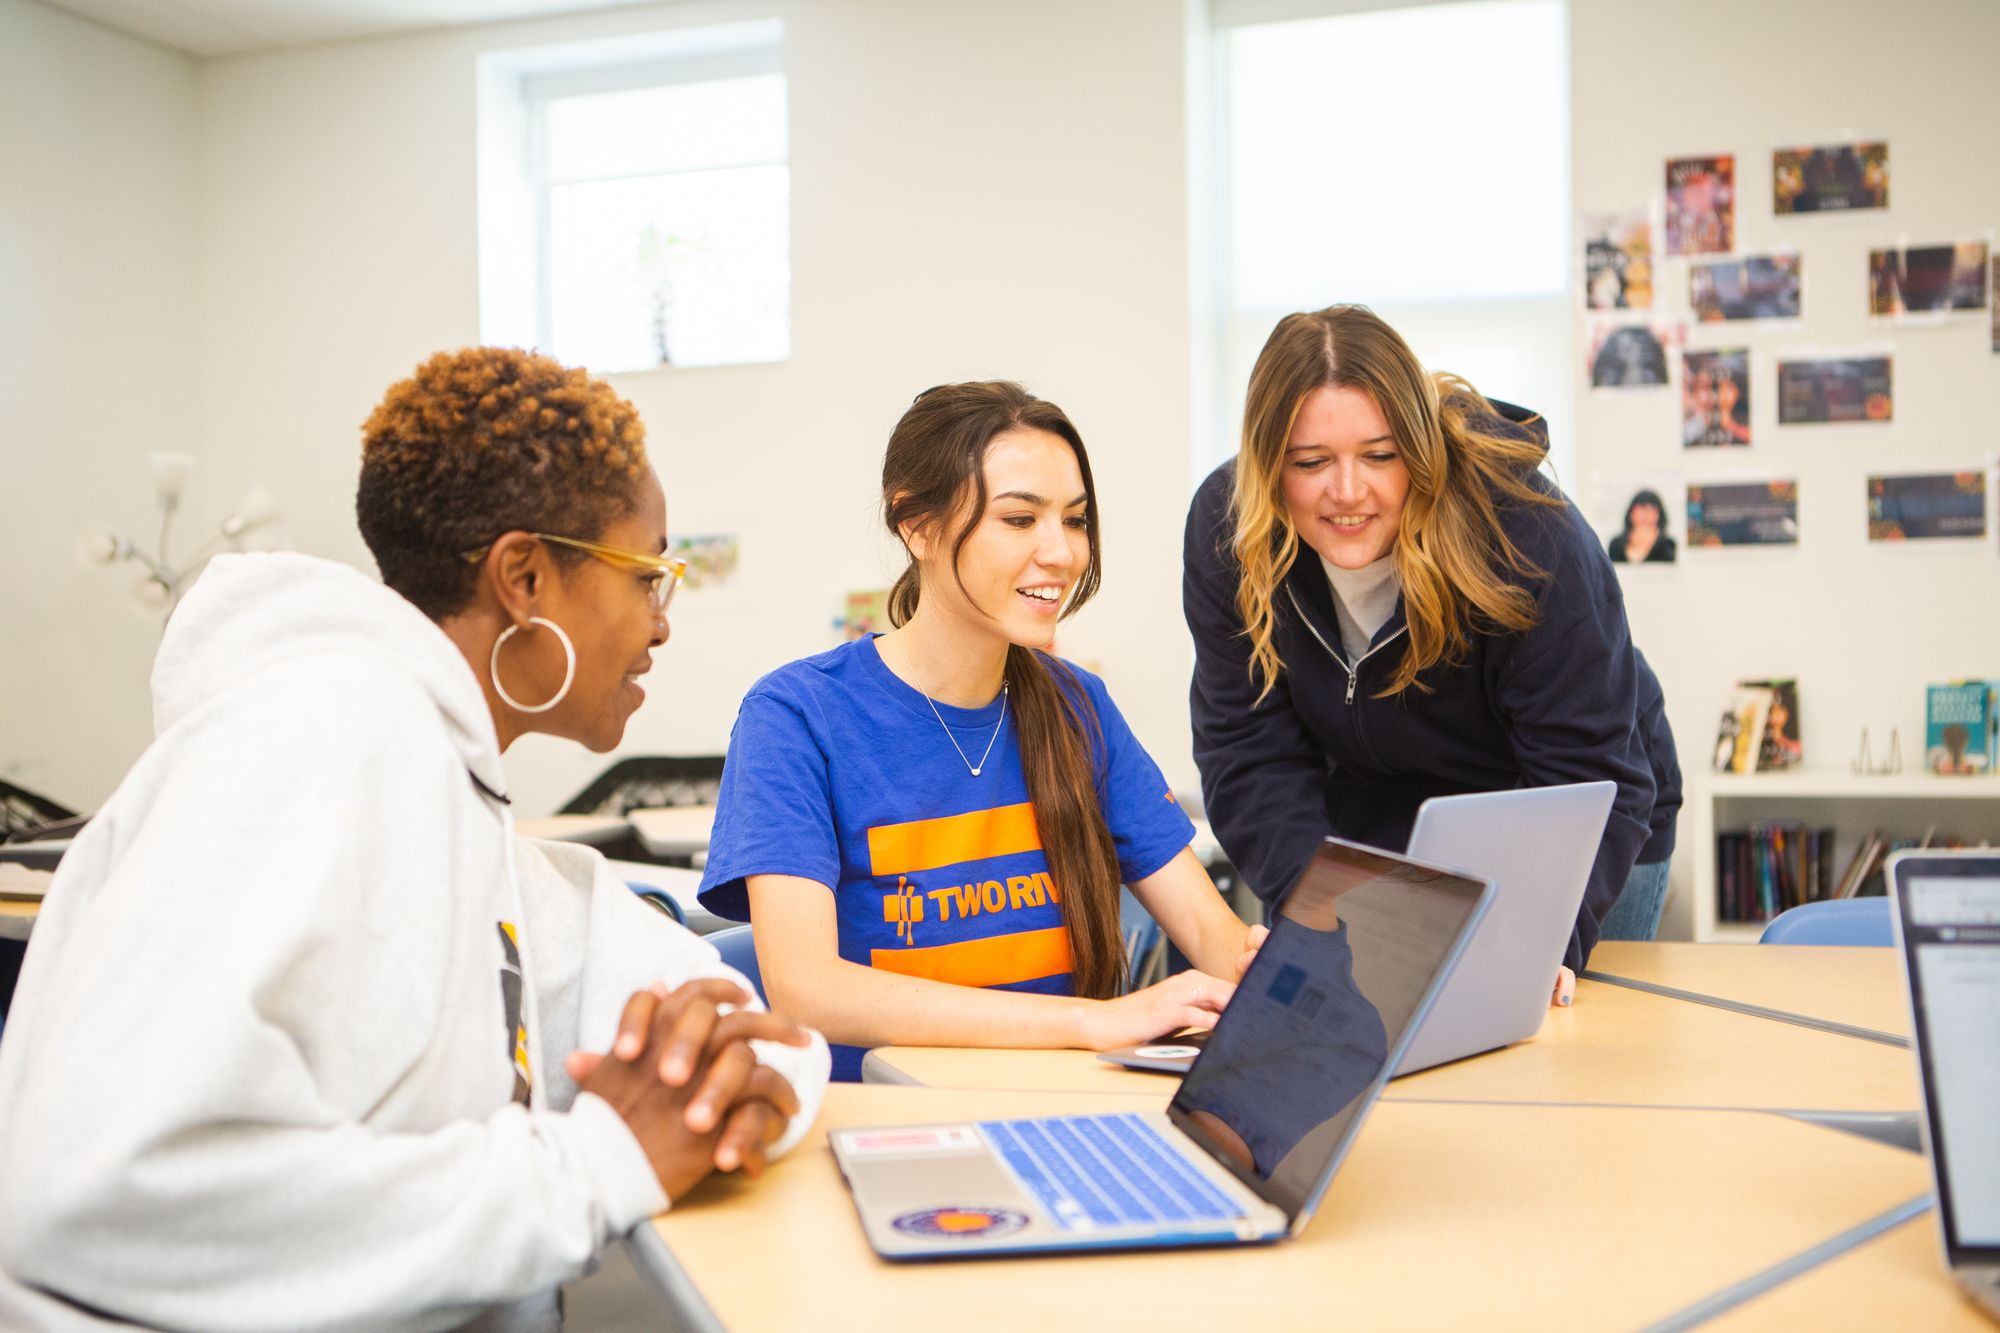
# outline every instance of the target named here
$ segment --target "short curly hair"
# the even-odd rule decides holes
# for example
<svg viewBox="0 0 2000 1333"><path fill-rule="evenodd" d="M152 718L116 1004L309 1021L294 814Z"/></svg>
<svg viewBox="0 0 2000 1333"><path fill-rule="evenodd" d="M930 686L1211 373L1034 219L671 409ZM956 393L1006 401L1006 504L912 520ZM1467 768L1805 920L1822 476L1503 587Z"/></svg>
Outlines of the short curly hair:
<svg viewBox="0 0 2000 1333"><path fill-rule="evenodd" d="M634 509L637 483L648 467L639 414L605 383L536 353L514 348L476 347L433 355L412 377L393 385L365 423L357 504L358 525L386 583L435 621L457 613L470 601L478 571L462 556L513 530L539 531L589 540ZM557 548L559 558L580 558Z"/></svg>

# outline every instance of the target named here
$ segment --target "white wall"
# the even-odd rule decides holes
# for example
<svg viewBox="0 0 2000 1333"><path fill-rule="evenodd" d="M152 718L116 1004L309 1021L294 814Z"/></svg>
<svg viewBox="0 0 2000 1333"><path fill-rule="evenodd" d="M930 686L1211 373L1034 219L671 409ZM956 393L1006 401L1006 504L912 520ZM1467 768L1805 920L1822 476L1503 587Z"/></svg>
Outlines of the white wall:
<svg viewBox="0 0 2000 1333"><path fill-rule="evenodd" d="M1189 488L1181 7L1149 0L987 0L938 6L913 0L818 0L794 4L684 4L613 15L337 46L204 64L199 85L201 255L209 276L201 325L208 446L238 483L262 478L280 490L298 547L366 564L351 518L359 424L383 389L430 351L478 340L474 152L477 54L656 27L778 15L786 22L794 203L793 357L783 365L638 373L614 380L642 411L677 531L739 533L742 565L726 589L682 594L651 698L625 738L630 752L719 752L743 691L764 670L837 641L830 625L846 589L884 586L897 568L874 512L887 429L916 392L944 380L1015 376L1070 410L1092 448L1106 527L1106 592L1062 634L1064 652L1100 663L1123 706L1177 781L1192 782L1184 704L1188 655L1178 611L1178 534ZM523 807L559 804L605 762L566 744L529 739L510 764Z"/></svg>
<svg viewBox="0 0 2000 1333"><path fill-rule="evenodd" d="M0 775L86 810L103 799L151 733L146 677L160 621L128 611L124 592L133 575L81 569L69 554L79 528L102 519L151 547L157 531L146 453L193 448L197 433L194 147L195 64L189 59L22 0L0 0L0 358L0 559ZM192 480L181 531L212 525L237 497L218 485L205 460Z"/></svg>
<svg viewBox="0 0 2000 1333"><path fill-rule="evenodd" d="M1690 338L1695 345L1752 347L1752 448L1681 450L1677 391L1578 392L1579 461L1587 487L1590 472L1685 468L1691 481L1797 476L1802 487L1798 547L1697 553L1672 568L1628 568L1623 579L1635 635L1662 678L1692 802L1703 800L1716 720L1736 679L1797 675L1806 768L1844 773L1864 723L1876 738L1899 726L1906 768L1921 766L1925 684L2000 671L2000 572L1994 535L1981 544L1913 543L1906 550L1865 541L1865 476L1872 471L1943 471L1983 465L1996 446L2000 356L1991 352L1986 311L1927 327L1881 325L1865 315L1866 250L1875 245L1946 242L1989 234L2000 217L2000 88L1960 67L2000 47L2000 6L1956 0L1910 0L1891 9L1873 0L1764 5L1688 0L1666 11L1619 0L1572 0L1574 203L1580 213L1640 206L1660 195L1666 157L1736 153L1738 253L1793 246L1804 256L1804 321L1795 328L1763 328L1749 321L1707 326ZM1882 341L1895 347L1894 424L1776 427L1774 351L1804 343L1832 349ZM1886 138L1891 152L1889 210L1774 218L1770 180L1772 148ZM1683 838L1668 922L1687 930L1692 863L1714 851ZM1687 261L1663 260L1655 286L1667 310L1687 311ZM1900 33L1964 58L1904 60L1884 53Z"/></svg>

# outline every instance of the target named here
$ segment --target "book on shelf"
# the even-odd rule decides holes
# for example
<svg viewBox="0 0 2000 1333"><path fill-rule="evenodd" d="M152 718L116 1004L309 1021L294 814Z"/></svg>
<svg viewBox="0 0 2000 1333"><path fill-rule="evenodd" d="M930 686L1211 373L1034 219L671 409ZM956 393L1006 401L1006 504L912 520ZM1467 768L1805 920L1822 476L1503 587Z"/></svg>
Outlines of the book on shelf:
<svg viewBox="0 0 2000 1333"><path fill-rule="evenodd" d="M1712 764L1714 772L1739 774L1795 768L1802 760L1797 682L1792 678L1740 681L1720 719Z"/></svg>
<svg viewBox="0 0 2000 1333"><path fill-rule="evenodd" d="M1717 914L1720 921L1765 922L1788 908L1836 896L1833 869L1834 830L1784 824L1757 824L1742 830L1717 834Z"/></svg>
<svg viewBox="0 0 2000 1333"><path fill-rule="evenodd" d="M1768 691L1769 697L1755 763L1756 771L1788 769L1798 766L1802 758L1797 680L1790 678L1741 682L1740 689Z"/></svg>
<svg viewBox="0 0 2000 1333"><path fill-rule="evenodd" d="M1926 767L1933 773L1957 775L1984 775L1994 772L1996 738L1995 684L1989 680L1957 680L1927 688Z"/></svg>

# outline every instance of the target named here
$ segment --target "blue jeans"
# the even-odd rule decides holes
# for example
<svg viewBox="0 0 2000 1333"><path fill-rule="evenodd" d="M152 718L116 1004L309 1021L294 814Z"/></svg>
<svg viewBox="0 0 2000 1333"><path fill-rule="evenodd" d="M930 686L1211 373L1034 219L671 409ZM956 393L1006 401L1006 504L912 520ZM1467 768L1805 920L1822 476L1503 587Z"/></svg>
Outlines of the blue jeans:
<svg viewBox="0 0 2000 1333"><path fill-rule="evenodd" d="M1655 938L1662 915L1669 882L1670 860L1655 863L1635 865L1629 874L1619 897L1601 924L1600 938L1607 940L1634 940L1649 941Z"/></svg>

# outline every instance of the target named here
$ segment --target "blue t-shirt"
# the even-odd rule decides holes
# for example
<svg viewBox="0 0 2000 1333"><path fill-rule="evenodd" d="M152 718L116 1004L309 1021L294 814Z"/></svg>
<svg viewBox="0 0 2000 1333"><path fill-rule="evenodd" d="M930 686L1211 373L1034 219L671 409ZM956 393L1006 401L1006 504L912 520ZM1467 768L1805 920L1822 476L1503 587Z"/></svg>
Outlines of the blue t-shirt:
<svg viewBox="0 0 2000 1333"><path fill-rule="evenodd" d="M936 705L887 669L870 637L782 667L758 681L745 699L732 733L699 901L710 911L733 920L749 919L745 877L760 874L794 875L828 885L835 891L839 954L850 962L952 983L1051 994L1072 994L1071 957L1060 904L1061 886L1052 882L1023 774L1012 707L999 699L978 710ZM1070 667L1096 713L1103 741L1096 755L1097 794L1126 884L1151 876L1189 844L1194 830L1160 771L1130 731L1096 675ZM969 772L992 740L979 777Z"/></svg>

